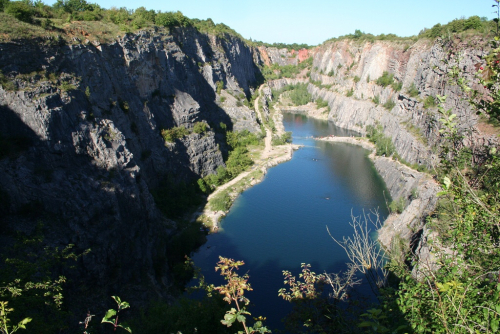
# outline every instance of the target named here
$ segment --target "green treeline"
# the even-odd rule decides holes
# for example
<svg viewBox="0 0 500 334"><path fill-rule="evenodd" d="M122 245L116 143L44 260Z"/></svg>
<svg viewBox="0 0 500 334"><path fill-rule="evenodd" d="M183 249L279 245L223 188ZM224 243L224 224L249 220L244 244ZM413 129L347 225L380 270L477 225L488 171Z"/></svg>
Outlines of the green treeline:
<svg viewBox="0 0 500 334"><path fill-rule="evenodd" d="M237 132L229 131L226 132L226 142L230 149L228 157L226 161L226 167L222 166L218 166L216 174L210 174L202 178L197 181L199 188L205 193L210 193L218 186L227 182L235 177L247 168L254 164L249 155L248 147L254 145L262 145L263 143L262 134L257 134L251 133L247 130Z"/></svg>
<svg viewBox="0 0 500 334"><path fill-rule="evenodd" d="M431 29L425 28L421 30L417 36L401 37L391 33L387 34L374 35L372 34L363 32L357 29L354 34L349 34L326 40L324 43L347 39L373 42L376 40L392 40L390 41L399 40L403 41L408 39L415 41L422 38L430 38L432 39L446 35L470 31L474 34L480 33L481 34L491 34L496 31L496 23L492 20L488 20L486 17L472 16L468 18L456 19L444 25L438 24L434 25Z"/></svg>
<svg viewBox="0 0 500 334"><path fill-rule="evenodd" d="M313 59L311 57L296 65L287 65L281 66L275 63L270 66L264 66L261 71L266 81L284 78L294 78L305 69L311 67Z"/></svg>
<svg viewBox="0 0 500 334"><path fill-rule="evenodd" d="M252 44L256 46L275 47L279 49L281 49L285 48L289 51L293 50L297 51L303 49L308 49L312 47L312 46L302 43L303 44L292 43L294 44L278 43L268 43L252 40L250 37L250 41Z"/></svg>
<svg viewBox="0 0 500 334"><path fill-rule="evenodd" d="M0 10L24 22L40 25L44 29L50 30L54 29L54 20L62 20L66 22L77 21L100 21L114 24L119 26L122 31L128 32L154 25L170 28L177 27L192 27L204 33L211 33L216 35L222 37L226 34L238 37L243 40L245 39L235 31L223 23L215 24L210 18L205 20L191 19L183 15L180 11L164 12L152 10L148 10L144 7L140 7L136 9L128 9L124 7L106 9L96 4L89 3L85 0L59 0L52 6L47 5L40 1L33 1L29 0L23 1L0 0Z"/></svg>
<svg viewBox="0 0 500 334"><path fill-rule="evenodd" d="M287 85L282 88L278 90L272 90L273 100L276 101L280 98L278 97L285 92L288 92L287 95L291 100L294 105L297 106L304 105L311 101L312 101L312 95L308 92L307 88L308 84L306 83L299 83L297 84L293 84Z"/></svg>

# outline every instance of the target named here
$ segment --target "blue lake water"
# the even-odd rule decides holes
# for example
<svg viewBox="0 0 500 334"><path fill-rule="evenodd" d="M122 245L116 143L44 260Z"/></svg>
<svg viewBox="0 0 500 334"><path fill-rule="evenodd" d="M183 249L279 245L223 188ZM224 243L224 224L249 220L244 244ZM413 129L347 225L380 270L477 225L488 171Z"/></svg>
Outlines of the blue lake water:
<svg viewBox="0 0 500 334"><path fill-rule="evenodd" d="M357 134L336 127L331 123L295 114L285 114L283 121L287 131L292 131L294 144L303 144L302 148L294 152L292 160L271 168L262 182L241 194L235 202L229 213L221 222L221 232L208 236L208 241L193 256L194 263L199 267L209 283L224 284L223 278L214 269L219 255L246 262L239 273L248 272L253 291L247 294L253 306L249 309L253 316L266 316L268 320L266 324L272 328L282 327L281 320L291 309L291 305L278 296L278 290L283 287L282 270L289 270L298 275L301 263L310 263L315 273L340 271L348 260L343 249L335 243L327 233L326 225L335 238L352 235L351 214L357 215L377 208L383 219L387 215L384 194L388 194L384 184L367 156L368 152L360 147L348 144L316 141L309 137L331 135L348 136Z"/></svg>

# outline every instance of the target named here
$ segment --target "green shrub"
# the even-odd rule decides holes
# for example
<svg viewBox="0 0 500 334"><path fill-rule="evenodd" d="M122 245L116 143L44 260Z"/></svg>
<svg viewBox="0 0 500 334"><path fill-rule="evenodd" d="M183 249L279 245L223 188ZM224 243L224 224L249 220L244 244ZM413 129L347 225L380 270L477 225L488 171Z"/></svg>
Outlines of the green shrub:
<svg viewBox="0 0 500 334"><path fill-rule="evenodd" d="M379 95L375 95L372 99L372 100L377 106L380 102L380 98Z"/></svg>
<svg viewBox="0 0 500 334"><path fill-rule="evenodd" d="M174 139L179 139L189 134L189 132L185 127L181 126L177 127L174 127L170 129L165 129L161 131L161 134L165 142L173 142L176 140Z"/></svg>
<svg viewBox="0 0 500 334"><path fill-rule="evenodd" d="M5 90L9 91L13 91L17 90L17 88L15 84L7 77L0 71L0 84L3 88Z"/></svg>
<svg viewBox="0 0 500 334"><path fill-rule="evenodd" d="M252 159L248 155L248 150L244 147L237 147L232 151L230 153L227 162L226 161L227 171L230 173L231 177L235 177L242 172L248 167L254 164Z"/></svg>
<svg viewBox="0 0 500 334"><path fill-rule="evenodd" d="M193 132L198 134L202 134L206 132L207 130L207 123L203 122L196 122L193 127Z"/></svg>
<svg viewBox="0 0 500 334"><path fill-rule="evenodd" d="M121 108L123 112L128 113L129 111L129 106L128 102L123 100L119 99L118 104L119 102L119 107Z"/></svg>
<svg viewBox="0 0 500 334"><path fill-rule="evenodd" d="M217 94L221 94L222 89L224 89L224 82L222 81L217 81L216 86L216 92Z"/></svg>
<svg viewBox="0 0 500 334"><path fill-rule="evenodd" d="M428 97L424 99L423 104L424 108L427 109L431 108L436 107L436 101L434 97L430 95Z"/></svg>
<svg viewBox="0 0 500 334"><path fill-rule="evenodd" d="M358 83L360 81L360 77L359 76L355 76L353 80L354 80L355 83Z"/></svg>
<svg viewBox="0 0 500 334"><path fill-rule="evenodd" d="M54 28L53 22L49 19L48 18L41 20L41 27L46 30L50 30Z"/></svg>
<svg viewBox="0 0 500 334"><path fill-rule="evenodd" d="M386 156L390 156L397 152L392 142L391 138L383 135L383 129L379 124L375 127L371 125L366 126L367 136L371 142L375 144L376 148L376 154L379 156L385 155Z"/></svg>
<svg viewBox="0 0 500 334"><path fill-rule="evenodd" d="M410 87L407 89L407 93L411 96L409 97L415 97L419 95L419 91L416 87L414 83L412 83Z"/></svg>
<svg viewBox="0 0 500 334"><path fill-rule="evenodd" d="M394 91L400 91L402 89L403 83L401 82L396 82L396 81L392 83L391 86L392 87Z"/></svg>
<svg viewBox="0 0 500 334"><path fill-rule="evenodd" d="M385 109L390 110L391 110L395 107L396 103L394 102L395 101L389 100L383 105Z"/></svg>
<svg viewBox="0 0 500 334"><path fill-rule="evenodd" d="M354 92L354 90L352 87L346 94L347 97L349 97L353 96Z"/></svg>
<svg viewBox="0 0 500 334"><path fill-rule="evenodd" d="M34 11L32 7L27 3L23 1L11 1L13 2L8 2L6 6L5 7L5 12L10 15L21 21L29 23L31 23L33 19L34 13Z"/></svg>
<svg viewBox="0 0 500 334"><path fill-rule="evenodd" d="M0 0L0 12L4 11L5 7L8 5L9 1L10 0Z"/></svg>
<svg viewBox="0 0 500 334"><path fill-rule="evenodd" d="M394 82L394 75L392 74L390 74L386 71L384 71L382 76L381 77L377 79L376 83L381 86L384 87L386 87L393 84Z"/></svg>
<svg viewBox="0 0 500 334"><path fill-rule="evenodd" d="M231 199L227 192L223 191L216 195L210 200L209 205L212 211L226 211L230 208L231 204Z"/></svg>
<svg viewBox="0 0 500 334"><path fill-rule="evenodd" d="M275 136L273 136L272 141L272 145L276 146L283 145L287 144L292 142L292 133L290 132L285 132L281 137Z"/></svg>
<svg viewBox="0 0 500 334"><path fill-rule="evenodd" d="M178 26L185 27L185 26L189 26L192 24L191 20L183 15L182 12L178 11L176 12L170 12L160 13L156 14L155 21L157 25L166 27L170 28Z"/></svg>
<svg viewBox="0 0 500 334"><path fill-rule="evenodd" d="M272 92L274 100L277 100L281 94L285 92L289 92L289 97L294 105L298 106L300 105L304 105L311 101L313 96L308 92L306 83L299 83L297 84L285 85L282 89L278 90L273 90Z"/></svg>
<svg viewBox="0 0 500 334"><path fill-rule="evenodd" d="M318 97L315 102L316 102L317 107L318 109L326 107L328 107L328 101L323 100L321 97Z"/></svg>
<svg viewBox="0 0 500 334"><path fill-rule="evenodd" d="M402 197L397 200L392 201L389 205L389 211L392 213L397 213L399 214L403 212L406 206L406 200Z"/></svg>
<svg viewBox="0 0 500 334"><path fill-rule="evenodd" d="M312 56L306 60L302 62L297 65L287 65L281 66L276 63L270 66L266 66L261 69L262 74L266 80L271 80L283 78L294 78L304 69L312 66Z"/></svg>
<svg viewBox="0 0 500 334"><path fill-rule="evenodd" d="M306 104L312 100L312 96L311 95L307 90L307 84L299 84L301 83L294 85L293 86L289 96L292 101L293 104L297 106Z"/></svg>

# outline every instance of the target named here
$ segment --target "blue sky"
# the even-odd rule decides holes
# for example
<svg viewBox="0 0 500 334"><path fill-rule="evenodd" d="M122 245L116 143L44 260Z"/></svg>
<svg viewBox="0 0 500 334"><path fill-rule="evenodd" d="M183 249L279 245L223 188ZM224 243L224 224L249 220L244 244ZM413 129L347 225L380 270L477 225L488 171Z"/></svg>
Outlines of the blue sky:
<svg viewBox="0 0 500 334"><path fill-rule="evenodd" d="M86 0L90 2L96 2L103 8L122 7L134 9L140 6L161 11L180 11L188 17L203 19L210 18L216 23L224 23L240 33L243 37L270 43L276 42L291 43L305 43L316 46L329 38L352 33L357 29L371 34L394 33L400 36L409 36L418 34L423 27L429 28L438 23L444 24L456 18L467 17L474 15L491 19L496 15L492 6L494 0L400 0L304 0L300 1L296 0L190 0L170 1L148 0L137 1L127 0ZM56 0L47 0L46 4L53 4Z"/></svg>

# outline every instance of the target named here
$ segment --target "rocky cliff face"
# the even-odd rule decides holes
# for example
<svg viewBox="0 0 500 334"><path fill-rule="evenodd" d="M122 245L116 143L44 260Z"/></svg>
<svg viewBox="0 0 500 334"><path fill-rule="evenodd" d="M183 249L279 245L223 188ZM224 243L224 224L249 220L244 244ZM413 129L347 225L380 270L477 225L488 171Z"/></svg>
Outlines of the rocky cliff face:
<svg viewBox="0 0 500 334"><path fill-rule="evenodd" d="M466 78L473 83L477 81L474 76L476 65L481 62L484 41L473 41L468 43L457 41L453 43L441 41L433 42L423 40L416 42L391 42L387 41L363 42L344 40L323 45L311 51L314 60L309 90L315 99L319 97L328 102L330 108L329 119L339 126L364 133L367 125L381 125L385 134L391 137L399 154L408 162L431 166L438 162L433 147L438 146L441 140L439 132L440 118L436 106L424 106L424 101L429 97L444 95L448 97L445 105L446 109L452 108L453 112L457 114L461 130L471 133L466 144L475 147L495 144L498 140L493 136L481 133L478 124L479 120L468 104L462 98L460 89L451 83L448 74L454 65L458 65L466 74ZM383 87L375 82L386 72L393 75L396 83L401 84L401 90L395 90L392 86ZM388 110L383 105L391 100L395 105ZM408 91L412 88L417 91L418 95L411 97Z"/></svg>
<svg viewBox="0 0 500 334"><path fill-rule="evenodd" d="M254 111L221 100L216 87L225 88L224 94L251 94L260 73L253 62L255 54L240 40L230 36L221 39L186 28L168 32L157 29L127 35L110 44L85 42L72 45L28 41L0 44L0 69L11 85L0 86L0 135L11 143L18 139L23 143L12 152L0 156L0 192L9 200L0 207L4 231L12 232L20 229L29 233L38 221L25 214L27 209L34 211L45 223L47 241L55 246L75 244L78 251L93 250L80 262L79 271L97 290L103 287L144 300L153 296L166 295L170 283L167 259L167 244L177 225L163 216L157 208L151 194L165 177L173 177L177 181L189 181L214 172L217 167L223 165L223 153L227 150L222 133L217 133L221 122L230 129L260 131ZM205 122L209 130L202 134L192 133L166 145L160 130L180 126L192 129L195 122Z"/></svg>
<svg viewBox="0 0 500 334"><path fill-rule="evenodd" d="M285 79L276 80L269 84L272 88L279 89L288 84L294 84L299 81L309 82L308 89L315 99L321 98L329 103L330 111L327 118L338 126L365 133L367 125L380 125L385 135L391 138L400 156L409 162L432 167L438 163L438 148L443 140L439 132L441 116L434 104L424 105L425 100L438 95L447 95L445 107L457 115L459 131L467 134L463 144L470 147L474 153L480 153L485 147L498 145L498 136L481 131L484 126L474 111L463 98L461 90L451 82L449 74L456 65L464 72L466 79L477 89L477 79L474 75L484 53L484 41L478 40L463 42L459 40L430 42L422 40L415 43L379 41L373 43L345 40L320 46L313 50L313 69L309 80ZM410 250L431 268L434 264L428 241L435 238L435 233L425 225L425 218L434 211L437 201L438 183L422 173L417 172L389 158L374 157L375 167L384 180L393 200L403 200L406 204L402 213L390 215L379 232L379 240L388 250L396 244ZM387 71L400 86L399 91L396 85L383 87L375 82ZM413 274L418 277L420 268L416 267ZM393 105L388 108L383 105L392 100Z"/></svg>

